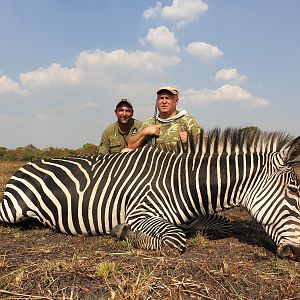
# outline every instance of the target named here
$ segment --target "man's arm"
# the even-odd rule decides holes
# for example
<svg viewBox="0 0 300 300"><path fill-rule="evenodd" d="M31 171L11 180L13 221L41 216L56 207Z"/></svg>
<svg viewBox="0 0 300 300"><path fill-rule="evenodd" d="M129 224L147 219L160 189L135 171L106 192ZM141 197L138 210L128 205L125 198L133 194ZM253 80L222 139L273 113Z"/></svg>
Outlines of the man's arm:
<svg viewBox="0 0 300 300"><path fill-rule="evenodd" d="M135 149L143 145L143 144L145 140L148 136L159 136L160 132L160 128L159 125L151 125L144 128L135 135L129 138L128 143L128 148L133 149Z"/></svg>

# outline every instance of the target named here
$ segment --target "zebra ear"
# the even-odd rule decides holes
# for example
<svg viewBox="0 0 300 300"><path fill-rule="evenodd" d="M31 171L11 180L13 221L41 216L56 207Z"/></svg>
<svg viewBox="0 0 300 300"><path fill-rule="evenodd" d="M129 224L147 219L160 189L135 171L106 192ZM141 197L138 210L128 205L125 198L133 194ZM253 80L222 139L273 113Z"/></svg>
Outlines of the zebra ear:
<svg viewBox="0 0 300 300"><path fill-rule="evenodd" d="M285 157L284 159L286 164L296 165L300 165L300 136L294 140L289 148L285 149L284 153Z"/></svg>

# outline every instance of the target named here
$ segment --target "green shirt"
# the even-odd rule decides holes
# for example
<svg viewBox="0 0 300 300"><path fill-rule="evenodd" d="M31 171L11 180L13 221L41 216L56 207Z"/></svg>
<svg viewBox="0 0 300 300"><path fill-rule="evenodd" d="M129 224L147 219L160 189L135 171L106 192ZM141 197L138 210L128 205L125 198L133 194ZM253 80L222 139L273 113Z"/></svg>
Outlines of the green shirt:
<svg viewBox="0 0 300 300"><path fill-rule="evenodd" d="M177 112L177 116L168 121L158 119L154 120L154 118L150 118L145 121L139 131L150 125L160 125L160 135L156 139L155 146L158 148L171 151L172 150L177 152L178 148L177 146L180 141L180 137L179 135L181 131L187 131L193 140L196 142L202 129L195 118L190 114L185 112L179 116L179 112ZM145 141L145 143L151 146L154 138L148 137Z"/></svg>
<svg viewBox="0 0 300 300"><path fill-rule="evenodd" d="M118 122L115 122L111 124L105 128L102 134L99 150L99 154L107 154L120 152L123 149L127 147L128 140L131 136L136 134L139 128L141 127L142 123L141 121L132 118L132 122L131 127L128 133L129 134L123 134L120 130Z"/></svg>

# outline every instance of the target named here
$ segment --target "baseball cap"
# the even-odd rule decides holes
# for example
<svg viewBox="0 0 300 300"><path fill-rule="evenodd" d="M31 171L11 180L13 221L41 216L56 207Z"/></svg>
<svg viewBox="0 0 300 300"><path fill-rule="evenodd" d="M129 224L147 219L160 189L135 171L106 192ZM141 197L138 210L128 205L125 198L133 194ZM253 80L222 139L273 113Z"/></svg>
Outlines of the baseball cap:
<svg viewBox="0 0 300 300"><path fill-rule="evenodd" d="M168 91L174 95L178 95L179 94L177 89L174 87L167 86L163 86L162 88L161 86L157 92L157 94L159 94L163 91Z"/></svg>
<svg viewBox="0 0 300 300"><path fill-rule="evenodd" d="M131 107L132 110L133 108L133 106L131 102L127 99L121 99L121 100L117 102L116 106L116 110L121 104L126 104Z"/></svg>

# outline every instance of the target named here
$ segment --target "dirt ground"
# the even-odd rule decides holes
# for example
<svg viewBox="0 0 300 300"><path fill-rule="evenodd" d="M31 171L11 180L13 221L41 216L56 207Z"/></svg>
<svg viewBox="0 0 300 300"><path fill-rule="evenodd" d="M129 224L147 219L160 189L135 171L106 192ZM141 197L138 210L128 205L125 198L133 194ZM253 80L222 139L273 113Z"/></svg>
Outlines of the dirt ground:
<svg viewBox="0 0 300 300"><path fill-rule="evenodd" d="M233 222L233 235L225 239L213 239L200 235L188 240L188 249L183 255L172 251L144 251L131 248L126 242L116 241L107 236L85 237L68 236L55 232L32 221L12 226L0 223L0 299L156 299L273 299L300 299L300 281L299 262L278 259L275 254L275 246L256 223L252 221L248 213L243 208L236 208L224 213ZM0 195L1 199L5 184L15 169L19 167L20 163L0 163Z"/></svg>

